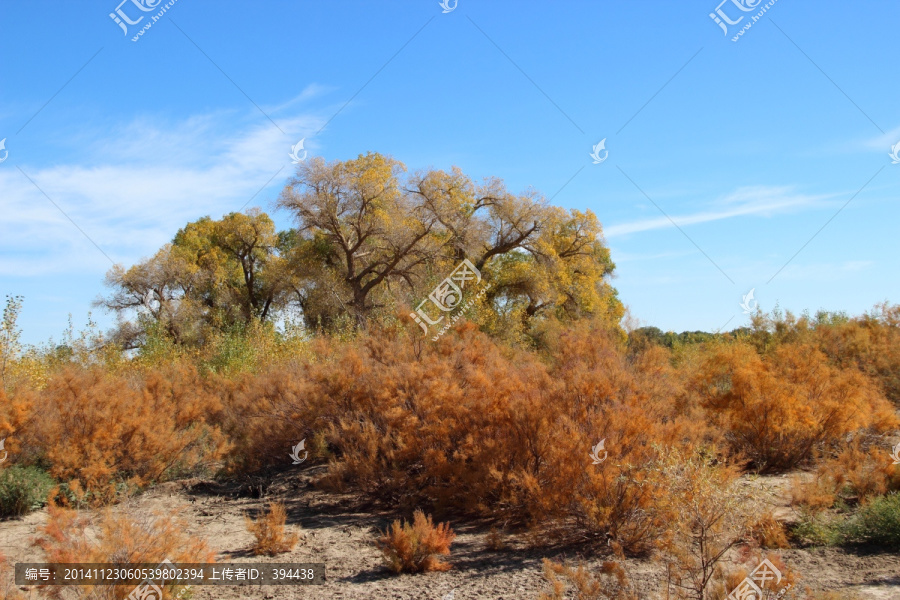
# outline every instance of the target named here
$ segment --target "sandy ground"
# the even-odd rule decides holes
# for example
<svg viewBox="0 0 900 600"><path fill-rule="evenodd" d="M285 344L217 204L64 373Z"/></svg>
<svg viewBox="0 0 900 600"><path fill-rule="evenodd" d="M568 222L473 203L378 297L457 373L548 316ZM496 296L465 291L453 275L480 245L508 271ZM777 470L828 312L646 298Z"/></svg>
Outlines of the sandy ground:
<svg viewBox="0 0 900 600"><path fill-rule="evenodd" d="M310 475L315 470L277 476L261 498L248 497L237 489L208 482L178 482L158 487L129 502L135 510L181 509L190 522L189 533L205 538L221 559L236 562L325 562L327 583L320 586L268 586L258 587L194 586L193 600L227 600L239 598L280 599L445 599L455 599L535 600L544 586L541 558L584 560L589 564L600 564L600 557L581 556L574 550L529 549L523 540L512 536L506 539L507 549L493 552L486 545L486 532L469 525L453 524L457 535L451 560L453 567L449 572L396 576L388 572L372 541L378 529L383 529L396 516L390 512L360 508L354 497L329 494L313 489ZM900 558L897 554L853 552L831 548L781 551L785 563L802 574L804 584L816 589L840 592L841 597L856 597L862 600L900 600ZM295 550L272 559L255 557L248 552L253 537L246 531L244 519L274 500L283 500L288 510L288 524L303 533ZM40 511L23 518L0 522L0 547L12 562L35 562L43 560L41 551L30 545L39 525L46 520L46 511ZM656 598L661 579L658 566L650 561L629 560L627 567L645 598ZM788 478L753 478L746 484L764 486L779 517L790 521ZM37 590L29 590L28 597L42 597Z"/></svg>

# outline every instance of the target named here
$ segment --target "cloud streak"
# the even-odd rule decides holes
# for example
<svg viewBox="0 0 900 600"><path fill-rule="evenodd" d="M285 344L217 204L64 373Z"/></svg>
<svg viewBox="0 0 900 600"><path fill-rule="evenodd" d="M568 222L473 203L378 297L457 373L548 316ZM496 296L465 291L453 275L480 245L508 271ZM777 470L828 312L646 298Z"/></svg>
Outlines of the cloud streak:
<svg viewBox="0 0 900 600"><path fill-rule="evenodd" d="M796 193L791 187L779 186L753 186L740 188L717 201L715 207L685 215L671 215L672 219L680 227L717 221L744 216L769 216L820 205L828 199L836 195L812 195ZM668 218L661 216L627 223L615 224L605 227L604 232L607 238L611 238L649 231L675 227Z"/></svg>
<svg viewBox="0 0 900 600"><path fill-rule="evenodd" d="M138 118L111 132L78 132L78 138L92 138L79 163L49 166L20 165L22 169L106 253L117 262L131 263L153 253L187 222L208 214L216 217L240 209L279 169L283 169L266 189L279 188L293 171L288 154L293 143L320 128L324 120L307 114L279 118L288 137L266 122L244 119L230 112L196 116L177 123ZM93 272L109 269L109 261L69 222L17 168L0 169L0 187L3 191L4 218L0 224L0 275L44 276L54 273ZM249 206L259 205L266 194L258 195Z"/></svg>

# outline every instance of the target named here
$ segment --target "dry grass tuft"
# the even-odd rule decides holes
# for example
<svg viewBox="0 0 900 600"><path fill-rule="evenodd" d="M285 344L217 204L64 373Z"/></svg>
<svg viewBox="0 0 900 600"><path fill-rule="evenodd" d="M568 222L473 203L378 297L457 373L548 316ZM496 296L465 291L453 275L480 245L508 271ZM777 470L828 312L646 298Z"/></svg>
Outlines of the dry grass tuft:
<svg viewBox="0 0 900 600"><path fill-rule="evenodd" d="M772 512L767 512L750 527L750 536L758 543L760 547L770 549L785 549L790 547L783 524L776 520Z"/></svg>
<svg viewBox="0 0 900 600"><path fill-rule="evenodd" d="M813 512L818 512L833 506L837 498L835 490L835 483L823 473L816 473L813 478L807 479L802 476L795 475L791 477L791 505L803 507Z"/></svg>
<svg viewBox="0 0 900 600"><path fill-rule="evenodd" d="M255 536L256 540L252 550L255 555L263 555L274 556L281 553L290 552L296 544L299 538L298 534L286 531L286 511L283 503L279 502L269 503L269 511L262 515L256 520L246 519L248 530Z"/></svg>
<svg viewBox="0 0 900 600"><path fill-rule="evenodd" d="M603 563L597 576L592 575L582 563L575 567L556 563L544 558L544 575L551 587L550 591L541 593L539 600L564 600L570 597L567 593L570 584L574 589L574 597L578 600L639 600L636 592L629 579L623 566L618 561L608 561Z"/></svg>
<svg viewBox="0 0 900 600"><path fill-rule="evenodd" d="M440 560L437 556L449 556L450 546L455 538L455 534L450 528L448 523L434 525L430 516L426 516L422 511L416 510L412 524L395 520L389 529L375 542L383 553L390 569L396 573L408 572L412 573L432 571L447 571L451 566Z"/></svg>
<svg viewBox="0 0 900 600"><path fill-rule="evenodd" d="M486 537L486 545L489 550L498 551L506 550L507 546L504 534L496 528L492 527Z"/></svg>

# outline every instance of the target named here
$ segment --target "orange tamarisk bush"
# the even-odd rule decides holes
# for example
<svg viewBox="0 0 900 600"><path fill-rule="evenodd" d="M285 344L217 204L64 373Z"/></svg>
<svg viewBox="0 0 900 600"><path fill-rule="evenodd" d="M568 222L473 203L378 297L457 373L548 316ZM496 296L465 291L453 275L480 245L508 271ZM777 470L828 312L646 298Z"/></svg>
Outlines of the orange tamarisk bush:
<svg viewBox="0 0 900 600"><path fill-rule="evenodd" d="M47 522L39 528L39 536L35 542L46 554L49 563L107 563L111 564L142 563L158 564L167 559L174 563L214 563L215 554L203 540L189 531L189 523L175 512L150 511L136 506L122 506L107 509L94 516L50 504ZM139 581L128 585L102 586L79 586L82 597L100 600L120 600L128 595ZM65 587L50 586L48 593L53 597L61 597Z"/></svg>
<svg viewBox="0 0 900 600"><path fill-rule="evenodd" d="M825 355L808 344L789 344L779 347L768 356L760 357L749 344L735 343L713 349L696 376L694 385L706 410L711 425L725 431L732 450L748 457L757 469L765 471L786 470L811 459L824 445L836 443L851 432L868 428L877 431L886 431L897 425L898 420L890 405L873 381L858 371L837 368L829 364Z"/></svg>
<svg viewBox="0 0 900 600"><path fill-rule="evenodd" d="M44 389L30 393L35 415L22 435L32 454L42 457L51 464L51 474L62 481L77 480L95 503L114 500L116 493L114 485L124 482L139 486L198 471L212 466L226 448L223 436L211 422L220 408L218 398L207 390L195 370L188 367L174 367L164 371L150 370L146 374L128 377L106 373L100 367L84 368L71 367L51 377Z"/></svg>
<svg viewBox="0 0 900 600"><path fill-rule="evenodd" d="M269 504L268 511L254 520L246 518L247 529L254 535L256 541L252 549L254 554L274 556L281 553L290 552L296 544L299 537L297 533L287 532L285 528L286 518L286 511L283 502L274 502Z"/></svg>
<svg viewBox="0 0 900 600"><path fill-rule="evenodd" d="M437 557L450 555L450 546L455 538L455 534L450 528L448 522L434 525L430 516L426 516L422 511L416 510L412 524L395 520L376 542L377 547L381 550L390 569L396 573L414 573L432 571L447 571L451 566Z"/></svg>

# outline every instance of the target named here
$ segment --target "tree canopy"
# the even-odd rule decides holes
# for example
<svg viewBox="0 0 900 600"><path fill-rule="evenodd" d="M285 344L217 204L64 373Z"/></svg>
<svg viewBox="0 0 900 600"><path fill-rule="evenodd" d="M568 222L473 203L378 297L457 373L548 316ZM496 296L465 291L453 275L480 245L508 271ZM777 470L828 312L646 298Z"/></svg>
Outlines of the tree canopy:
<svg viewBox="0 0 900 600"><path fill-rule="evenodd" d="M373 152L351 160L326 162L321 157L302 163L280 194L277 206L291 215L296 226L280 233L269 216L257 209L227 215L217 221L207 216L188 224L155 255L127 269L117 265L108 272L106 282L113 292L97 303L121 314L121 334L136 344L148 327L158 327L183 344L201 341L206 330L275 319L289 310L299 311L307 327L328 329L348 324L361 329L373 319L386 320L421 302L465 258L491 286L469 315L489 331L525 333L540 320L597 316L617 324L624 310L608 280L615 267L603 241L601 226L595 214L552 206L535 190L515 195L496 177L476 183L455 166L449 172L434 169L409 174L401 161Z"/></svg>

